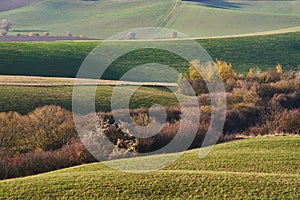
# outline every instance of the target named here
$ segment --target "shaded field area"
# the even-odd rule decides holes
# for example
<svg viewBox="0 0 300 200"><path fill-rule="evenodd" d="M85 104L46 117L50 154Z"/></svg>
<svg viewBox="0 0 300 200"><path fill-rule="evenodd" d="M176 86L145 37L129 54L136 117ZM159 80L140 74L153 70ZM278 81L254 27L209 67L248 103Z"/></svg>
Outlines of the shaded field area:
<svg viewBox="0 0 300 200"><path fill-rule="evenodd" d="M299 136L287 136L285 137L270 137L258 138L235 141L217 145L209 155L203 159L199 159L199 149L188 151L177 161L170 166L161 170L144 174L136 174L126 173L110 169L102 163L95 163L51 172L29 177L0 181L0 198L8 198L29 199L33 197L50 199L55 198L107 198L111 199L120 198L124 199L157 198L169 198L173 199L186 198L208 198L217 199L221 198L240 199L251 199L255 198L270 199L299 199L299 194L298 190L300 181L299 168L300 161L299 148ZM150 165L155 164L175 154L166 154L148 157L132 158L136 161ZM126 164L130 159L123 160L109 161L121 166Z"/></svg>
<svg viewBox="0 0 300 200"><path fill-rule="evenodd" d="M0 43L0 75L24 75L35 76L58 77L75 77L81 64L86 57L100 42L54 42L32 43L19 43ZM262 70L275 67L279 62L285 71L292 70L298 70L300 65L300 33L284 34L235 38L212 39L198 40L198 43L204 47L214 60L219 59L232 63L233 67L236 72L246 74L250 68L259 68ZM105 72L102 78L105 79L117 80L126 72L130 69L139 65L147 63L158 63L170 66L181 72L188 72L188 63L177 55L153 49L141 49L122 56L110 65L110 66Z"/></svg>

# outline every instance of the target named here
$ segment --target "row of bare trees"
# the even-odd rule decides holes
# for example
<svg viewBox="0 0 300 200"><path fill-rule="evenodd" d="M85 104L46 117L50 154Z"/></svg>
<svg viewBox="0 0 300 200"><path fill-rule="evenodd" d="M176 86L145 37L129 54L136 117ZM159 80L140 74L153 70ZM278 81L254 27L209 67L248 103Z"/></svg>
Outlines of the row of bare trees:
<svg viewBox="0 0 300 200"><path fill-rule="evenodd" d="M7 19L3 19L2 21L1 19L0 26L2 30L1 29L1 34L2 36L6 36L11 28L12 24L12 23L11 21Z"/></svg>

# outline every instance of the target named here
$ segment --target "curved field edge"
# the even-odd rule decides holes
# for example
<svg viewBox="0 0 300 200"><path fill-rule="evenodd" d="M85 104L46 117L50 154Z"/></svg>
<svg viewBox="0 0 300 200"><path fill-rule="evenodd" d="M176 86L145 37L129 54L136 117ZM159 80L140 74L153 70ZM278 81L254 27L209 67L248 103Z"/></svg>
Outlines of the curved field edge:
<svg viewBox="0 0 300 200"><path fill-rule="evenodd" d="M18 198L22 199L39 198L47 199L58 198L62 199L73 198L106 198L111 199L116 198L129 199L148 198L146 199L161 198L165 198L180 199L184 198L193 199L201 198L210 199L222 198L231 199L251 199L256 198L265 199L269 198L278 199L299 199L300 195L297 189L300 185L300 173L298 167L300 163L300 153L299 136L287 136L283 137L269 137L249 139L234 141L217 145L209 155L203 159L199 159L199 149L188 151L177 161L169 167L155 172L132 174L113 170L100 163L84 165L29 177L0 181L0 197L4 198L13 199ZM143 162L154 160L159 161L170 154L149 157L135 158ZM131 161L128 158L126 162ZM119 160L114 162L123 162Z"/></svg>

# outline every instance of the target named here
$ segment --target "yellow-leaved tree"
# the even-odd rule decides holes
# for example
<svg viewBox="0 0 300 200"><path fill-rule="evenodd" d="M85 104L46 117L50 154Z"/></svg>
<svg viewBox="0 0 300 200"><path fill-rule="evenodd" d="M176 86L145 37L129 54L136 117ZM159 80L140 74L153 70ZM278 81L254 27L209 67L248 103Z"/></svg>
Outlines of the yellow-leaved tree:
<svg viewBox="0 0 300 200"><path fill-rule="evenodd" d="M235 76L236 75L233 69L232 70L232 66L231 64L224 61L218 60L217 60L215 64L218 71L223 81L226 81L230 79L233 79Z"/></svg>

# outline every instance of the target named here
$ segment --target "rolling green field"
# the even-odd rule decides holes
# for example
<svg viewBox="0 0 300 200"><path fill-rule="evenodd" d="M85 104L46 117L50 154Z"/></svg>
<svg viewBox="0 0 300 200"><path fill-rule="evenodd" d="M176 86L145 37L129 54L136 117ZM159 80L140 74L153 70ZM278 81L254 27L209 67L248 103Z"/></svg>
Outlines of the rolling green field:
<svg viewBox="0 0 300 200"><path fill-rule="evenodd" d="M280 63L285 71L292 70L300 70L300 33L291 33L287 34L283 34L263 36L257 36L234 38L213 39L197 40L209 53L213 59L220 59L232 63L235 71L241 73L247 73L249 69L258 67L263 70L268 68L272 68ZM80 65L89 52L99 44L99 42L46 42L40 43L0 43L0 74L5 75L35 75L49 77L74 77ZM72 86L66 86L36 87L28 86L7 86L1 85L0 98L1 102L0 107L0 111L17 111L21 113L26 113L42 105L55 104L71 110ZM128 70L143 63L151 63L155 62L171 66L182 72L187 72L188 68L188 63L179 56L158 50L148 49L135 51L125 55L116 60L107 70L102 78L117 80ZM100 95L96 103L98 110L108 111L110 104L110 95L112 90L112 86L104 86L100 88L104 95ZM174 103L172 95L164 90L155 88L147 88L147 92L149 99L151 93L166 96L166 102L170 100L170 105ZM146 102L142 101L142 95L138 101L133 107L144 106L149 106L150 101ZM152 99L159 99L159 103L164 99L157 96ZM30 78L26 83L30 83Z"/></svg>
<svg viewBox="0 0 300 200"><path fill-rule="evenodd" d="M299 1L266 1L262 2L254 1L231 1L227 2L220 0L214 0L203 3L188 2L177 0L151 0L147 1L141 0L127 1L106 0L96 1L66 0L45 0L34 4L0 13L0 18L7 18L13 21L13 29L11 35L18 33L25 34L32 31L42 33L46 31L51 33L51 35L64 35L68 30L75 35L80 35L80 34L103 39L115 34L121 32L134 28L159 26L177 30L186 34L192 37L206 37L245 34L291 28L300 27L300 5Z"/></svg>
<svg viewBox="0 0 300 200"><path fill-rule="evenodd" d="M73 86L4 86L0 86L0 112L16 111L20 113L25 114L32 111L36 108L46 105L58 105L69 110L72 110L72 96ZM131 98L130 105L131 108L149 107L155 104L166 106L178 105L177 97L169 90L164 88L152 87L140 87ZM113 86L98 86L96 94L96 99L95 104L97 111L111 111L111 103L113 88ZM91 97L87 95L89 90L90 90L94 87L88 86L79 86L84 87L87 93L82 95L81 101L84 106L86 102ZM120 99L120 104L125 106L127 101ZM126 94L126 90L129 86L124 86L124 95Z"/></svg>
<svg viewBox="0 0 300 200"><path fill-rule="evenodd" d="M62 199L75 198L80 199L85 198L92 199L98 198L117 199L115 198L125 199L225 199L299 199L300 175L299 167L300 161L300 145L299 147L300 138L296 136L286 136L284 137L269 137L240 140L217 145L213 150L206 158L202 159L198 157L199 153L198 149L187 151L180 159L170 166L161 170L144 174L132 174L113 170L100 163L84 165L29 177L0 181L0 198L9 199L24 199L37 198L49 199L58 198ZM140 162L150 161L159 162L159 160L173 155L159 155L157 156L137 158ZM122 163L124 161L110 161ZM130 160L126 159L125 162Z"/></svg>
<svg viewBox="0 0 300 200"><path fill-rule="evenodd" d="M262 70L265 70L269 68L274 68L278 63L282 64L284 71L293 70L300 70L300 32L297 33L280 34L261 36L242 37L223 39L218 39L200 40L199 42L209 53L213 59L220 59L232 63L234 70L237 72L246 74L249 70L249 68L258 68Z"/></svg>
<svg viewBox="0 0 300 200"><path fill-rule="evenodd" d="M218 0L203 1L159 0L98 0L94 1L72 0L44 0L26 6L0 12L0 20L5 18L11 20L13 25L8 35L49 32L51 36L61 36L70 31L74 36L84 35L88 37L102 39L98 41L28 42L0 42L0 75L27 76L19 79L0 77L0 112L15 111L24 115L43 105L57 105L72 111L73 79L76 75L80 66L89 53L106 38L120 32L142 27L163 27L176 30L194 38L203 46L214 60L223 60L232 64L235 72L245 74L252 68L265 70L281 63L284 71L300 69L300 1L286 0L282 1ZM186 151L180 158L169 166L154 172L142 173L127 173L110 169L106 164L126 167L129 162L156 164L179 154L163 154L152 156L110 161L83 165L32 176L0 181L0 199L167 199L300 199L300 136L282 136L270 137L266 136L232 141L216 145L210 154L202 159L198 158L200 149ZM142 49L122 56L112 63L101 78L107 80L117 80L133 67L147 63L158 63L171 66L180 72L188 72L188 62L177 55L162 50ZM130 108L150 107L156 104L168 107L177 105L178 101L172 91L162 87L144 85L138 89L130 99ZM111 102L114 84L98 85L95 102L96 111L111 112ZM95 87L91 86L75 86L84 88L80 102L85 107L92 97L88 93ZM173 77L162 70L155 73L165 75L165 82L174 82ZM120 98L126 96L128 86L124 86L124 90L119 91ZM118 104L127 107L126 99L118 98ZM282 33L288 30L299 31L291 33ZM40 76L45 78L29 78L28 76ZM282 34L263 35L269 32ZM153 73L150 68L145 74ZM247 34L247 37L235 37ZM64 77L54 79L47 77Z"/></svg>
<svg viewBox="0 0 300 200"><path fill-rule="evenodd" d="M51 77L75 77L78 70L81 64L90 51L97 46L100 42L46 42L40 43L0 43L0 75L33 75ZM283 34L262 36L257 36L234 38L212 39L198 40L199 43L206 49L213 59L220 59L232 63L235 70L240 73L247 73L250 68L258 68L263 69L272 68L280 63L286 71L291 69L295 70L299 69L300 63L300 33ZM144 63L152 63L154 62L169 65L182 72L187 72L188 68L188 63L179 56L157 50L145 49L138 51L132 52L121 57L111 65L102 78L107 79L119 79L120 76L129 69Z"/></svg>

